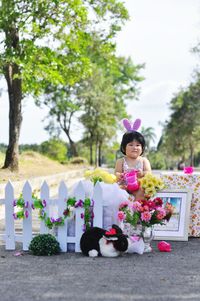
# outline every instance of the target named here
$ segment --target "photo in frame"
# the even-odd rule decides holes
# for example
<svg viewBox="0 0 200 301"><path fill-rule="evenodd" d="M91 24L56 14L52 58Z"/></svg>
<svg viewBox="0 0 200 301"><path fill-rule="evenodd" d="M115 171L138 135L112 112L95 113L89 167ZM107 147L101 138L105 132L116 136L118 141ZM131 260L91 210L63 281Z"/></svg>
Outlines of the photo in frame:
<svg viewBox="0 0 200 301"><path fill-rule="evenodd" d="M163 200L164 204L167 202L171 203L174 207L174 211L169 221L164 225L155 225L154 228L155 235L154 240L171 240L188 241L189 222L190 212L191 201L192 195L190 191L186 189L170 189L168 190L164 190L156 194L156 197L160 197Z"/></svg>

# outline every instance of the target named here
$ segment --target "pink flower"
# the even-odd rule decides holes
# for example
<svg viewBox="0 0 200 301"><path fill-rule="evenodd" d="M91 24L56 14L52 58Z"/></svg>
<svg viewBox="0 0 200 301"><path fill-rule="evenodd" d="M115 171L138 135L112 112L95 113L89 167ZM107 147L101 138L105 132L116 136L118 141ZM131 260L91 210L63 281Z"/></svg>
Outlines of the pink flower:
<svg viewBox="0 0 200 301"><path fill-rule="evenodd" d="M194 171L192 166L188 166L184 168L184 173L187 174L192 174L193 172Z"/></svg>
<svg viewBox="0 0 200 301"><path fill-rule="evenodd" d="M155 203L155 206L162 206L163 202L163 200L161 198L157 197L152 201Z"/></svg>
<svg viewBox="0 0 200 301"><path fill-rule="evenodd" d="M121 209L125 207L128 207L129 206L129 202L127 201L122 202L119 206L119 209Z"/></svg>
<svg viewBox="0 0 200 301"><path fill-rule="evenodd" d="M160 207L158 207L157 210L156 217L158 220L162 220L166 215L166 212L164 208Z"/></svg>
<svg viewBox="0 0 200 301"><path fill-rule="evenodd" d="M136 201L134 203L133 201L132 208L134 211L140 211L141 210L141 206L140 202Z"/></svg>
<svg viewBox="0 0 200 301"><path fill-rule="evenodd" d="M121 221L125 220L126 216L126 214L122 211L118 211L118 212L117 216L119 221Z"/></svg>
<svg viewBox="0 0 200 301"><path fill-rule="evenodd" d="M148 206L150 211L154 209L155 209L155 203L153 201L149 200L148 202Z"/></svg>
<svg viewBox="0 0 200 301"><path fill-rule="evenodd" d="M141 214L141 220L146 222L150 221L151 217L151 213L147 211L143 212Z"/></svg>
<svg viewBox="0 0 200 301"><path fill-rule="evenodd" d="M149 211L149 206L145 205L143 208L143 211Z"/></svg>

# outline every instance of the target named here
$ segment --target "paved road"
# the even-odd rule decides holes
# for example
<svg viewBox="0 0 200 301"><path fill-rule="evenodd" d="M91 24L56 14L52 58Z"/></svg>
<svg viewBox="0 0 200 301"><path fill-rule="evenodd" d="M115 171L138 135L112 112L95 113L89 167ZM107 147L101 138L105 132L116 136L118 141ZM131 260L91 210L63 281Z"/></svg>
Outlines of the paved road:
<svg viewBox="0 0 200 301"><path fill-rule="evenodd" d="M172 246L172 253L160 253L156 247L158 242L153 242L154 252L141 255L135 254L127 254L117 258L91 258L85 257L81 254L67 253L50 257L41 257L33 256L27 253L22 256L18 257L13 256L16 251L5 251L4 246L0 246L0 300L9 301L19 300L23 301L27 300L32 301L36 300L41 301L47 300L64 301L119 301L123 300L127 301L132 300L141 301L170 301L175 300L200 301L200 238L190 238L188 242L171 242Z"/></svg>

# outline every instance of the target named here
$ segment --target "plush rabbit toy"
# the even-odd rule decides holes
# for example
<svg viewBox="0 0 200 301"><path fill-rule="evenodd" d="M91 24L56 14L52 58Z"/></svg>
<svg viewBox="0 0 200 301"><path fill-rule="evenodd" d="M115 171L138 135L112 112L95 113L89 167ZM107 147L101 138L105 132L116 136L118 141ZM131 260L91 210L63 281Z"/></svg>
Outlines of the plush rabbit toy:
<svg viewBox="0 0 200 301"><path fill-rule="evenodd" d="M112 225L112 228L108 231L98 227L94 227L89 229L84 232L81 238L80 243L81 250L84 255L92 257L102 256L107 257L116 257L120 255L121 253L126 251L128 247L128 241L127 236L123 234L121 229L116 225Z"/></svg>

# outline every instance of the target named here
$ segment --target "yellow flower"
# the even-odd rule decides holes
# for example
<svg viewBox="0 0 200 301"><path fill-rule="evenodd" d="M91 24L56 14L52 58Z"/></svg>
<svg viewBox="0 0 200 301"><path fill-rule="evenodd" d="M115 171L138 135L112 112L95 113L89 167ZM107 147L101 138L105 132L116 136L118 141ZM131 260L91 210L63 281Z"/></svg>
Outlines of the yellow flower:
<svg viewBox="0 0 200 301"><path fill-rule="evenodd" d="M112 184L113 183L113 179L111 178L109 174L107 175L105 175L103 179L104 182L107 183Z"/></svg>
<svg viewBox="0 0 200 301"><path fill-rule="evenodd" d="M91 170L87 170L86 172L85 170L84 177L86 178L90 178L91 174L92 176L93 171Z"/></svg>
<svg viewBox="0 0 200 301"><path fill-rule="evenodd" d="M110 174L111 177L114 183L117 182L117 178L114 174Z"/></svg>
<svg viewBox="0 0 200 301"><path fill-rule="evenodd" d="M147 182L146 189L154 189L154 187L155 187L153 183L149 182L148 184Z"/></svg>
<svg viewBox="0 0 200 301"><path fill-rule="evenodd" d="M106 183L110 183L111 184L116 182L116 176L107 172L107 171L100 168L96 168L96 169L92 171L90 170L86 171L84 175L86 179L87 178L88 178L95 183L99 180L100 181L102 181Z"/></svg>
<svg viewBox="0 0 200 301"><path fill-rule="evenodd" d="M145 178L140 178L142 179L139 179L140 184L144 189L148 183L147 179Z"/></svg>
<svg viewBox="0 0 200 301"><path fill-rule="evenodd" d="M145 194L151 197L155 195L157 191L162 189L164 188L164 184L163 180L155 175L151 174L152 173L147 173L143 178L139 179L139 181L142 189L143 187Z"/></svg>
<svg viewBox="0 0 200 301"><path fill-rule="evenodd" d="M145 190L145 194L152 196L156 194L156 190L153 188L146 188Z"/></svg>

